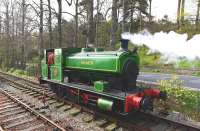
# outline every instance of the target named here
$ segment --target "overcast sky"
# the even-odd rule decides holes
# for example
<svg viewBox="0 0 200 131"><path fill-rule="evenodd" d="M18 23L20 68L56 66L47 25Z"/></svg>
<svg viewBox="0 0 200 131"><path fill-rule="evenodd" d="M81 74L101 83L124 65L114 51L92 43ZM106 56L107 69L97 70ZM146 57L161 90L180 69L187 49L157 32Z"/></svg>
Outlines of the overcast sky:
<svg viewBox="0 0 200 131"><path fill-rule="evenodd" d="M177 9L178 1L179 0L152 0L152 15L156 17L157 18L163 18L163 17L165 14L168 15L171 20L176 20ZM191 15L195 15L196 11L196 5L195 7L196 2L195 1L197 0L186 0L185 3L185 14L186 16Z"/></svg>
<svg viewBox="0 0 200 131"><path fill-rule="evenodd" d="M175 21L176 19L178 0L152 0L152 15L155 16L155 19L159 19L163 18L164 15L168 15L170 20L171 20ZM196 13L196 1L198 0L186 0L185 3L185 14L186 16L191 15L195 15ZM72 12L70 13L74 14L74 7L69 7L64 0L63 1L63 10L65 11ZM53 7L57 9L57 0L51 0L52 4ZM63 17L67 20L71 19L72 17L68 15L64 14L63 13ZM111 5L112 1L113 0L107 0ZM39 0L35 0L38 1L39 3ZM46 0L45 1L46 3Z"/></svg>
<svg viewBox="0 0 200 131"><path fill-rule="evenodd" d="M169 19L175 21L176 19L177 10L178 0L152 0L152 15L155 16L156 19L162 19L165 14L169 16ZM186 0L185 3L185 14L186 16L191 15L195 15L196 11L196 1L198 0ZM69 10L73 10L72 9L69 8ZM73 12L75 11L71 11Z"/></svg>

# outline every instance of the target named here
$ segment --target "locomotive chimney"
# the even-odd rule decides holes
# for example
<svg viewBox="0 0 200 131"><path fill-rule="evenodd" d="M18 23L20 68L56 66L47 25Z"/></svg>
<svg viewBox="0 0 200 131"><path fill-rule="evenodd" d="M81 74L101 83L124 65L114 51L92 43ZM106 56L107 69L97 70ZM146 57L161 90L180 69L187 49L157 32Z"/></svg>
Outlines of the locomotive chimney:
<svg viewBox="0 0 200 131"><path fill-rule="evenodd" d="M127 39L121 39L120 42L121 42L120 49L118 50L123 51L128 51L128 44L129 40Z"/></svg>

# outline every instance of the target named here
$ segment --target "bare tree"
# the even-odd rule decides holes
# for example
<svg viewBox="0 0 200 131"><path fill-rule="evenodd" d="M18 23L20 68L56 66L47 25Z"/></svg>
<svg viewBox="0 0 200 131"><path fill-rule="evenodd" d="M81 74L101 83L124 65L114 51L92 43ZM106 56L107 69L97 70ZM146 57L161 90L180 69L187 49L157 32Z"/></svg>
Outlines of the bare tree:
<svg viewBox="0 0 200 131"><path fill-rule="evenodd" d="M75 0L75 39L74 46L75 48L78 44L78 29L79 31L78 26L78 4L79 0Z"/></svg>
<svg viewBox="0 0 200 131"><path fill-rule="evenodd" d="M117 0L113 0L112 3L112 18L111 33L111 40L110 45L113 46L116 42L116 34L118 26L117 10Z"/></svg>
<svg viewBox="0 0 200 131"><path fill-rule="evenodd" d="M39 32L39 47L38 45L39 49L39 59L41 62L42 58L42 54L44 41L43 36L43 11L44 13L43 6L43 0L40 0L40 13L39 17L40 17ZM39 67L41 66L39 62ZM40 72L40 68L39 69Z"/></svg>
<svg viewBox="0 0 200 131"><path fill-rule="evenodd" d="M181 25L185 24L184 23L184 19L185 11L185 0L182 0L181 5Z"/></svg>
<svg viewBox="0 0 200 131"><path fill-rule="evenodd" d="M14 45L15 47L15 18L14 14L15 16L14 12L15 14L15 9L16 1L11 0L11 8L10 6L11 10L11 23L12 21L11 28L11 34L10 32L11 36L11 42L10 40L9 44L12 45L12 49L11 47L9 51L10 51L10 65L13 66L14 65L16 60L15 59L15 53L14 55L15 50Z"/></svg>
<svg viewBox="0 0 200 131"><path fill-rule="evenodd" d="M137 1L133 0L131 2L131 8L130 17L130 21L129 32L132 32L133 30L134 21L133 18L133 14L135 10L135 6L136 2Z"/></svg>
<svg viewBox="0 0 200 131"><path fill-rule="evenodd" d="M43 0L40 0L40 20L39 33L39 48L40 52L39 53L41 57L43 46Z"/></svg>
<svg viewBox="0 0 200 131"><path fill-rule="evenodd" d="M48 24L49 38L49 42L50 48L54 47L52 45L53 38L52 31L52 16L51 5L51 1L50 0L46 0L48 1L48 9L49 15L48 20Z"/></svg>
<svg viewBox="0 0 200 131"><path fill-rule="evenodd" d="M123 0L123 4L122 2L123 6L123 14L122 18L123 16L122 27L122 32L124 32L128 31L127 24L126 25L126 20L128 16L128 2L130 1L126 0Z"/></svg>
<svg viewBox="0 0 200 131"><path fill-rule="evenodd" d="M196 18L195 22L197 28L198 26L199 21L199 17L200 5L200 0L198 0L197 5L197 9Z"/></svg>
<svg viewBox="0 0 200 131"><path fill-rule="evenodd" d="M5 22L6 34L6 38L7 44L9 44L10 34L10 21L9 17L10 19L9 12L9 8L10 2L9 1L5 1L4 3L6 11L5 14Z"/></svg>
<svg viewBox="0 0 200 131"><path fill-rule="evenodd" d="M0 41L2 38L2 16L0 14Z"/></svg>
<svg viewBox="0 0 200 131"><path fill-rule="evenodd" d="M10 2L7 0L5 2L4 0L5 12L5 25L6 39L6 48L5 57L6 55L5 60L5 65L8 66L9 66L10 54L9 55L10 49L10 21L9 16L10 18L9 14L9 10Z"/></svg>
<svg viewBox="0 0 200 131"><path fill-rule="evenodd" d="M181 0L178 0L177 15L177 22L178 30L180 27L180 14L181 4Z"/></svg>
<svg viewBox="0 0 200 131"><path fill-rule="evenodd" d="M87 13L88 17L87 15L88 20L88 24L87 37L87 45L92 44L94 44L95 35L94 28L93 13L93 0L87 0Z"/></svg>
<svg viewBox="0 0 200 131"><path fill-rule="evenodd" d="M22 0L22 38L23 46L24 46L25 32L25 24L26 10L26 5L25 0Z"/></svg>
<svg viewBox="0 0 200 131"><path fill-rule="evenodd" d="M18 8L15 8L17 9L15 13L15 20L16 18L15 22L16 20L15 25L16 23L15 30L15 36L17 37L21 35L20 33L19 33L21 29L21 24L20 26L21 22L21 19L20 14L21 16L21 11L20 10L22 9Z"/></svg>
<svg viewBox="0 0 200 131"><path fill-rule="evenodd" d="M22 58L21 62L22 64L22 68L25 68L26 63L25 48L25 25L26 11L26 1L24 0L22 0L22 25L21 23L22 29L21 28L22 32L22 43L21 50L22 54L21 52L22 57L20 58Z"/></svg>
<svg viewBox="0 0 200 131"><path fill-rule="evenodd" d="M96 47L98 47L98 33L99 19L99 5L100 3L99 2L101 1L97 0L97 4L96 9L97 7L96 11L97 9L96 20Z"/></svg>
<svg viewBox="0 0 200 131"><path fill-rule="evenodd" d="M61 28L62 24L62 0L57 0L58 6L58 13L57 18L58 16L57 20L58 18L58 44L60 48L62 45L62 26Z"/></svg>
<svg viewBox="0 0 200 131"><path fill-rule="evenodd" d="M15 38L15 18L14 14L15 6L16 3L12 1L11 2L11 9L12 23L12 38L13 42Z"/></svg>
<svg viewBox="0 0 200 131"><path fill-rule="evenodd" d="M149 0L149 21L150 23L152 19L152 15L151 17L152 13L152 0Z"/></svg>
<svg viewBox="0 0 200 131"><path fill-rule="evenodd" d="M177 14L177 26L179 30L180 26L184 24L184 19L185 5L185 0L178 0Z"/></svg>

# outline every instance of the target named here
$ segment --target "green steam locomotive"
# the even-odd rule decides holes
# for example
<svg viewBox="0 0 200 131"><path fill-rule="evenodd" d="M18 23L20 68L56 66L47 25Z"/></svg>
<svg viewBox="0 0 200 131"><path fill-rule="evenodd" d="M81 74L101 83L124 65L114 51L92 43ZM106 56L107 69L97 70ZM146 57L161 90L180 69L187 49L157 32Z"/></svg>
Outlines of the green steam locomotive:
<svg viewBox="0 0 200 131"><path fill-rule="evenodd" d="M152 109L152 100L155 98L165 98L166 94L157 89L143 89L136 86L136 82L139 71L139 57L136 50L130 51L128 49L128 40L122 38L120 49L116 51L105 51L100 48L74 48L50 49L44 50L44 57L41 62L41 72L40 83L48 83L54 91L65 98L86 106L92 106L105 111L109 111L116 112L122 114L126 114L136 110L141 110Z"/></svg>

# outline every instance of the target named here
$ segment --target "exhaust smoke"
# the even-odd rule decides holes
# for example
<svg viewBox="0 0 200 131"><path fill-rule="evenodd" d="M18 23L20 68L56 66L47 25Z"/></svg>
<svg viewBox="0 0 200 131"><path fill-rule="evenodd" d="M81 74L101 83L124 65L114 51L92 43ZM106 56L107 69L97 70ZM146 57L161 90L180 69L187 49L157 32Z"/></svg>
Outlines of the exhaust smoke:
<svg viewBox="0 0 200 131"><path fill-rule="evenodd" d="M131 41L134 44L141 46L141 45L145 45L150 48L150 52L152 53L156 52L160 52L163 56L165 58L172 61L177 60L181 57L185 57L190 60L193 60L197 58L200 58L200 34L193 36L190 40L186 40L188 39L188 35L186 34L179 34L173 31L171 31L168 33L162 31L157 33L152 34L147 31L147 30L140 31L142 32L132 34L127 32L121 34L121 36L123 39L127 39Z"/></svg>

